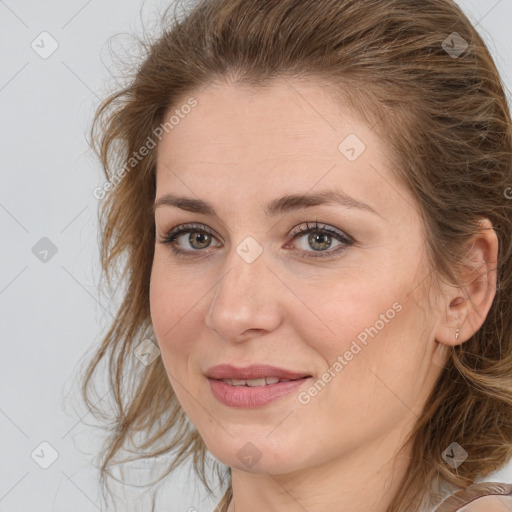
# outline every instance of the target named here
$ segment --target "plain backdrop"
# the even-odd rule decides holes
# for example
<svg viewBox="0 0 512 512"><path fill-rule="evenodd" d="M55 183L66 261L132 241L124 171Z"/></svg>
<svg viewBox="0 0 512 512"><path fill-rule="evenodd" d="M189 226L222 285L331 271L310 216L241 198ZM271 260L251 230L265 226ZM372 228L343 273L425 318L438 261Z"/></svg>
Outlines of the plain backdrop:
<svg viewBox="0 0 512 512"><path fill-rule="evenodd" d="M101 509L97 475L91 463L101 440L96 430L86 425L91 418L65 404L65 397L85 353L98 344L114 309L115 300L99 295L97 206L93 190L104 182L100 166L85 140L95 108L113 82L109 70L113 67L109 42L115 34L139 33L142 26L150 26L169 2L128 0L50 0L43 2L24 0L0 0L0 67L1 151L0 224L1 228L0 307L2 336L0 373L0 512L58 511L93 512ZM459 0L489 46L508 90L512 89L512 0ZM211 512L221 493L210 499L186 467L167 479L158 510ZM134 489L119 510L145 512L149 503L143 489ZM485 480L512 482L512 464ZM118 34L111 49L130 48L130 37ZM148 468L142 464L138 468L144 473Z"/></svg>

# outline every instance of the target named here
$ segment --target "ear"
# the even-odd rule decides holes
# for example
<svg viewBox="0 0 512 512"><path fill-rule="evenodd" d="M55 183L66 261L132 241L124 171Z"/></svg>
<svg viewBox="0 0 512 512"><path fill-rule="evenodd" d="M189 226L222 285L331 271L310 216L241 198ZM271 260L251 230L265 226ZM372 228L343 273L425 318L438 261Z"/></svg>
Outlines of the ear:
<svg viewBox="0 0 512 512"><path fill-rule="evenodd" d="M498 238L489 219L483 218L480 222L480 230L466 243L466 261L460 277L462 288L455 285L444 287L445 293L441 301L442 308L440 320L436 330L436 340L444 345L453 346L460 344L470 338L482 325L490 309L496 293L496 275L498 251Z"/></svg>

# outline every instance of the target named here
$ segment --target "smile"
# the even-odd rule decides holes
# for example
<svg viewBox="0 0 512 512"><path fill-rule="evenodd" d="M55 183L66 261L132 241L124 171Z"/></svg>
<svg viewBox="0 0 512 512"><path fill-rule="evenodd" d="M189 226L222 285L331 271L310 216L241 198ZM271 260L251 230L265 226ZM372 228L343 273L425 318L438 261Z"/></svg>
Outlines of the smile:
<svg viewBox="0 0 512 512"><path fill-rule="evenodd" d="M278 399L295 392L308 381L311 377L305 377L294 380L279 379L271 377L266 378L252 379L247 380L241 379L215 379L209 378L210 388L214 397L226 406L238 408L248 408L264 406Z"/></svg>

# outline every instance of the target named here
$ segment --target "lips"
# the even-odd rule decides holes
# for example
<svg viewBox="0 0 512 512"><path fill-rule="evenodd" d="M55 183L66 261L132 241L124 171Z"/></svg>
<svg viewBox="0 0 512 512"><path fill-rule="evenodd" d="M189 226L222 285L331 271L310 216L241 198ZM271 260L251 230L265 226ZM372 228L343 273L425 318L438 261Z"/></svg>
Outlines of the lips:
<svg viewBox="0 0 512 512"><path fill-rule="evenodd" d="M245 367L237 367L227 364L221 364L208 369L205 374L208 378L220 380L225 379L248 380L270 378L276 378L282 380L296 380L312 376L306 372L297 372L269 365L253 365Z"/></svg>
<svg viewBox="0 0 512 512"><path fill-rule="evenodd" d="M292 380L269 377L245 380L208 378L212 395L220 402L228 407L243 408L264 407L279 399L283 400L297 392L311 380L307 375ZM229 369L210 368L209 375L215 375L236 374L252 375L264 373L274 373L296 377L302 374L279 368L266 366L254 367Z"/></svg>

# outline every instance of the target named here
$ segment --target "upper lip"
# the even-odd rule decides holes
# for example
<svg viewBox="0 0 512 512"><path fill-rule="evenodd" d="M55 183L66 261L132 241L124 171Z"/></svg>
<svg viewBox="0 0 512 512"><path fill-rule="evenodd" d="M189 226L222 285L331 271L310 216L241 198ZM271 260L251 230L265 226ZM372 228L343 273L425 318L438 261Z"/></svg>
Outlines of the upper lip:
<svg viewBox="0 0 512 512"><path fill-rule="evenodd" d="M269 365L261 364L244 367L237 367L227 364L223 364L211 367L204 373L207 377L215 379L242 379L244 380L268 377L272 377L289 380L294 380L311 376L306 372L297 372Z"/></svg>

